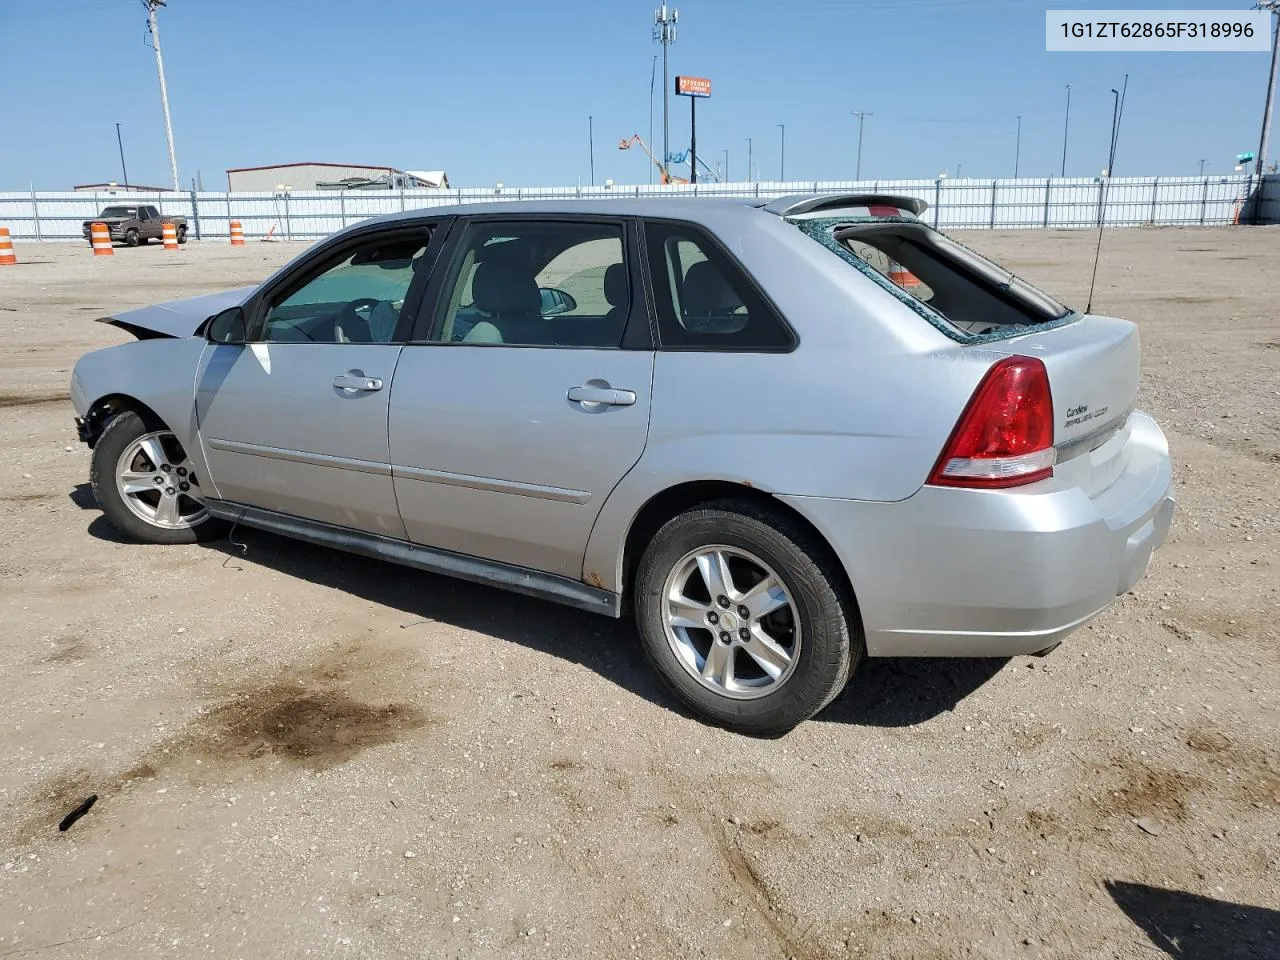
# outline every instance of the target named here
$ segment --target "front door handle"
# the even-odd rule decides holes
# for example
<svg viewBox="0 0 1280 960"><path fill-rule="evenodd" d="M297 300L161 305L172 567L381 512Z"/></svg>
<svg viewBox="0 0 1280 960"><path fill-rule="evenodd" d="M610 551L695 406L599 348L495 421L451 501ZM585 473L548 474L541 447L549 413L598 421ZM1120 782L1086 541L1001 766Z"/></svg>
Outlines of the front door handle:
<svg viewBox="0 0 1280 960"><path fill-rule="evenodd" d="M384 382L379 378L368 377L353 371L335 377L333 383L334 387L343 390L370 392L381 390Z"/></svg>
<svg viewBox="0 0 1280 960"><path fill-rule="evenodd" d="M623 406L634 405L636 401L636 395L633 391L620 389L589 383L568 389L567 398L571 401L581 403L585 406L597 408L603 406Z"/></svg>

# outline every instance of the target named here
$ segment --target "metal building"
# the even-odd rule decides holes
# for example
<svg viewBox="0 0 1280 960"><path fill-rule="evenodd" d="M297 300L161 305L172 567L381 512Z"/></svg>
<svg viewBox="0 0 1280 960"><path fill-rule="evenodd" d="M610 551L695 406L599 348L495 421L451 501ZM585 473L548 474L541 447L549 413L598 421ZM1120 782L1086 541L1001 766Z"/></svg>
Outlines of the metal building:
<svg viewBox="0 0 1280 960"><path fill-rule="evenodd" d="M431 171L432 178L438 177L437 182L430 182L421 171L408 172L389 166L316 162L298 162L283 164L227 169L228 190L232 192L274 192L284 188L290 191L312 191L320 189L348 190L353 189L389 189L448 188L448 180L443 171Z"/></svg>

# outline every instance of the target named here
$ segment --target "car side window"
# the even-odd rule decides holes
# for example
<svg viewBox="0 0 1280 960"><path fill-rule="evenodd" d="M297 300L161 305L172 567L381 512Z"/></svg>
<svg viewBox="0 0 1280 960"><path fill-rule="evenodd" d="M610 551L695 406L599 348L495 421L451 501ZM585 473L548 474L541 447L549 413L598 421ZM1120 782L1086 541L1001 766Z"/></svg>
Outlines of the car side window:
<svg viewBox="0 0 1280 960"><path fill-rule="evenodd" d="M740 266L703 232L682 223L653 221L645 222L646 250L653 282L662 348L755 351L789 350L795 343L794 333L761 294Z"/></svg>
<svg viewBox="0 0 1280 960"><path fill-rule="evenodd" d="M350 251L299 286L285 288L271 299L259 335L255 339L265 342L380 343L396 342L396 333L405 299L418 270L424 268L428 236L424 234L374 239Z"/></svg>
<svg viewBox="0 0 1280 960"><path fill-rule="evenodd" d="M518 221L504 222L482 221L468 224L456 249L432 325L432 342L519 346L618 347L627 319L632 298L621 223L595 222Z"/></svg>

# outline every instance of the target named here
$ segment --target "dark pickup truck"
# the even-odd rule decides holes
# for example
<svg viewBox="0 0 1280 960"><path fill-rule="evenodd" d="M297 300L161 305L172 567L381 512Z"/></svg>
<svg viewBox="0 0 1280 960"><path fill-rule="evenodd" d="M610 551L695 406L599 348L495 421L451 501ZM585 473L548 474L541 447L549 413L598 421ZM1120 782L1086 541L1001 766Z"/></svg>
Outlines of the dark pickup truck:
<svg viewBox="0 0 1280 960"><path fill-rule="evenodd" d="M82 227L83 238L91 241L91 225L96 222L104 223L108 226L112 241L122 242L131 247L146 243L152 239L161 240L163 224L167 222L174 224L178 243L185 243L187 236L187 222L184 216L162 216L156 206L138 204L134 205L116 205L105 207L97 218L84 221Z"/></svg>

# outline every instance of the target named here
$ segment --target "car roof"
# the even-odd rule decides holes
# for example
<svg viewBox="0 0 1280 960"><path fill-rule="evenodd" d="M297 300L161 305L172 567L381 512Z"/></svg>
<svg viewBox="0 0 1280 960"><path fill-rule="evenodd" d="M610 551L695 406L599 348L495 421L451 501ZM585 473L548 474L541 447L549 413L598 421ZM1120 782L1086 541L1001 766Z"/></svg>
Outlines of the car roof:
<svg viewBox="0 0 1280 960"><path fill-rule="evenodd" d="M562 198L488 201L420 208L378 218L381 223L438 216L486 216L516 214L569 214L615 216L639 216L687 221L710 226L729 220L753 217L760 211L780 216L819 210L829 210L834 213L843 208L882 204L900 207L918 214L928 205L917 198L875 193L804 193L775 198L728 198L682 195L600 198Z"/></svg>

